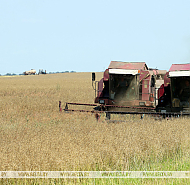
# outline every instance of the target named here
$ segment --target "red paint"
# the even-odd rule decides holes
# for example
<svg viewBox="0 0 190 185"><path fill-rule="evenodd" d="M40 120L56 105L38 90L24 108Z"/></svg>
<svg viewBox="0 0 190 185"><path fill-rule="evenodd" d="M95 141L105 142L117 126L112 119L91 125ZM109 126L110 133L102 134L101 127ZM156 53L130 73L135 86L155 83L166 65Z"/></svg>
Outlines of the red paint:
<svg viewBox="0 0 190 185"><path fill-rule="evenodd" d="M140 81L142 81L142 100L149 100L150 98L150 86L151 74L150 76L149 71L141 71L140 76Z"/></svg>
<svg viewBox="0 0 190 185"><path fill-rule="evenodd" d="M104 81L108 81L109 79L109 69L106 69L104 73Z"/></svg>
<svg viewBox="0 0 190 185"><path fill-rule="evenodd" d="M104 78L102 78L98 83L98 89L97 96L99 97L103 97L103 82Z"/></svg>
<svg viewBox="0 0 190 185"><path fill-rule="evenodd" d="M111 61L110 65L109 65L108 69L121 69L136 70L148 70L148 68L145 62L125 62Z"/></svg>
<svg viewBox="0 0 190 185"><path fill-rule="evenodd" d="M190 69L190 63L186 64L172 64L171 69L170 67L169 71L189 71Z"/></svg>
<svg viewBox="0 0 190 185"><path fill-rule="evenodd" d="M158 98L157 96L158 99L164 95L164 84L162 84L158 90Z"/></svg>

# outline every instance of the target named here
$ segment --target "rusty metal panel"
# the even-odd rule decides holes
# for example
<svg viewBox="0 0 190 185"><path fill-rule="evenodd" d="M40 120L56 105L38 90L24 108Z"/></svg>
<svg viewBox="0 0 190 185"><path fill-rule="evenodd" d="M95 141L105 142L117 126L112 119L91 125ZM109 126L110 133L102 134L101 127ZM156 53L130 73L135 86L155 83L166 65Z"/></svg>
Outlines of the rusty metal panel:
<svg viewBox="0 0 190 185"><path fill-rule="evenodd" d="M141 94L142 92L141 98L142 96L142 100L149 100L150 98L150 84L151 76L149 72L150 71L141 71L140 78L140 83L142 80L142 90Z"/></svg>
<svg viewBox="0 0 190 185"><path fill-rule="evenodd" d="M141 71L140 76L140 82L144 79L145 79L150 76L150 75L149 71Z"/></svg>
<svg viewBox="0 0 190 185"><path fill-rule="evenodd" d="M148 79L143 79L142 84L142 100L149 100L150 98L150 89L149 91L150 83L150 77L149 75Z"/></svg>
<svg viewBox="0 0 190 185"><path fill-rule="evenodd" d="M108 69L123 69L138 70L148 70L148 68L145 62L123 62L115 61L111 61L110 65L109 65Z"/></svg>
<svg viewBox="0 0 190 185"><path fill-rule="evenodd" d="M97 97L103 97L103 77L98 83L98 88Z"/></svg>
<svg viewBox="0 0 190 185"><path fill-rule="evenodd" d="M169 71L189 71L190 69L190 63L186 64L172 64L171 69L170 67Z"/></svg>

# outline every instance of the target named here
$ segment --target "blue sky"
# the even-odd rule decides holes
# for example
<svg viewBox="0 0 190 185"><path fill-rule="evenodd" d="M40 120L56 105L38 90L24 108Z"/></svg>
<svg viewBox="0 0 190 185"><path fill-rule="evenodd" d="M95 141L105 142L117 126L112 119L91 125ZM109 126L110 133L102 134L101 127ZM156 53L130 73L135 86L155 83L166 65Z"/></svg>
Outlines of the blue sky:
<svg viewBox="0 0 190 185"><path fill-rule="evenodd" d="M42 69L47 70L47 72L66 71L102 71L107 68L111 60L126 61L145 61L149 67L155 67L168 70L172 63L190 63L190 1L186 0L177 1L175 0L162 0L158 1L146 0L135 0L131 1L125 0L98 0L94 1L88 0L72 0L68 1L62 0L0 0L0 7L0 74L11 73L21 73L32 68L37 70Z"/></svg>

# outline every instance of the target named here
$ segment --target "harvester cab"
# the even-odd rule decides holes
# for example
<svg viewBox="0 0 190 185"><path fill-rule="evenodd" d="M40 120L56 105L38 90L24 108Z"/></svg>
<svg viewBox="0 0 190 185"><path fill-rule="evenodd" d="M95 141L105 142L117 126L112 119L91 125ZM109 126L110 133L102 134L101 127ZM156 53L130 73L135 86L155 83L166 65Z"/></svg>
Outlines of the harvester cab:
<svg viewBox="0 0 190 185"><path fill-rule="evenodd" d="M137 83L140 71L137 70L136 72L132 71L127 71L121 72L124 74L118 74L118 71L113 69L110 69L109 72L110 77L109 80L109 99L115 104L119 102L120 104L121 105L126 103L126 101L129 101L137 99L137 95L138 91ZM123 102L124 100L125 102L125 103Z"/></svg>
<svg viewBox="0 0 190 185"><path fill-rule="evenodd" d="M163 95L159 97L159 98L158 111L175 112L190 112L190 64L173 64L166 75L165 79L164 80L164 90Z"/></svg>
<svg viewBox="0 0 190 185"><path fill-rule="evenodd" d="M190 112L190 108L189 110L190 104L189 105L190 101L190 64L173 64L170 69L169 71L169 75L171 88L171 99L172 111L181 111Z"/></svg>

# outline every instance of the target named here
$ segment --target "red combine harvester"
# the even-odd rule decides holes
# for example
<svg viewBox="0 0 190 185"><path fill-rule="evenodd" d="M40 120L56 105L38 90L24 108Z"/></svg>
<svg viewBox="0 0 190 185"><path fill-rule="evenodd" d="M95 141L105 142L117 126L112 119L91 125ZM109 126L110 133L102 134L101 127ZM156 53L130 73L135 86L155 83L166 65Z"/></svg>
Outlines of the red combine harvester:
<svg viewBox="0 0 190 185"><path fill-rule="evenodd" d="M165 113L170 112L176 112L176 113L180 112L183 114L188 113L186 114L190 113L190 63L186 64L173 64L169 70L166 74L164 78L164 83L160 88L158 91L158 104L156 108L156 111Z"/></svg>
<svg viewBox="0 0 190 185"><path fill-rule="evenodd" d="M141 116L145 114L158 115L165 117L185 115L190 115L190 64L173 64L168 73L164 70L160 70L148 68L145 62L123 62L111 61L110 65L105 71L103 77L100 81L95 81L95 73L92 73L92 85L95 91L95 104L73 103L67 102L65 106L65 111L73 111L88 112L95 113L98 120L100 118L99 113L106 113L106 116L109 120L111 114L140 114ZM69 109L67 105L93 106L95 110L73 109ZM61 104L61 100L59 103L59 110L62 111Z"/></svg>
<svg viewBox="0 0 190 185"><path fill-rule="evenodd" d="M115 108L129 108L141 110L155 110L158 103L157 99L156 101L157 90L160 86L160 85L164 83L164 76L167 72L165 70L149 69L145 62L123 62L111 61L109 68L105 70L103 78L98 82L95 81L95 72L92 76L92 80L94 83L95 94L98 94L94 102L102 105L98 107L98 110L114 110L118 110Z"/></svg>

